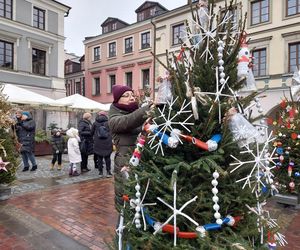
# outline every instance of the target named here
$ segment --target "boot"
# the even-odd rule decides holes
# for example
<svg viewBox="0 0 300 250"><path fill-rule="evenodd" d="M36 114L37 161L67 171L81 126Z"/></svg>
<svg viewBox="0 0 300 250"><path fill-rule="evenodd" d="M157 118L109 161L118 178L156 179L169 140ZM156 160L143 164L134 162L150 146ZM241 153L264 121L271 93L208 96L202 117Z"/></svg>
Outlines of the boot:
<svg viewBox="0 0 300 250"><path fill-rule="evenodd" d="M72 176L79 176L80 175L77 171L76 169L74 172L73 170Z"/></svg>
<svg viewBox="0 0 300 250"><path fill-rule="evenodd" d="M51 163L50 170L54 170L54 164Z"/></svg>
<svg viewBox="0 0 300 250"><path fill-rule="evenodd" d="M99 167L99 177L102 178L103 176L103 169L100 169Z"/></svg>
<svg viewBox="0 0 300 250"><path fill-rule="evenodd" d="M112 177L112 173L111 173L110 169L107 169L107 173L106 178L111 178Z"/></svg>
<svg viewBox="0 0 300 250"><path fill-rule="evenodd" d="M69 167L69 176L72 176L73 172L73 168L71 164Z"/></svg>
<svg viewBox="0 0 300 250"><path fill-rule="evenodd" d="M29 167L24 167L22 171L23 172L30 170L29 169Z"/></svg>
<svg viewBox="0 0 300 250"><path fill-rule="evenodd" d="M34 166L33 165L30 171L36 171L37 169L37 165Z"/></svg>
<svg viewBox="0 0 300 250"><path fill-rule="evenodd" d="M62 169L62 165L60 164L58 164L57 169L57 170L61 170Z"/></svg>

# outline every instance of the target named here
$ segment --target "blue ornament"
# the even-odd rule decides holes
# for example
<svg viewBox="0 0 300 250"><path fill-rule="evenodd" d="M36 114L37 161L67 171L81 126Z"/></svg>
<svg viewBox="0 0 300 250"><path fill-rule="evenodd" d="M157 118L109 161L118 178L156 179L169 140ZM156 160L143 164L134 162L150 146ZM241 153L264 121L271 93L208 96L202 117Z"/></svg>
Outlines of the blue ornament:
<svg viewBox="0 0 300 250"><path fill-rule="evenodd" d="M294 176L295 174L295 177L300 177L300 172L295 172Z"/></svg>
<svg viewBox="0 0 300 250"><path fill-rule="evenodd" d="M267 193L268 191L268 190L267 186L263 186L262 189L262 190L263 193Z"/></svg>
<svg viewBox="0 0 300 250"><path fill-rule="evenodd" d="M283 153L283 148L282 147L279 147L276 149L276 153L282 155Z"/></svg>

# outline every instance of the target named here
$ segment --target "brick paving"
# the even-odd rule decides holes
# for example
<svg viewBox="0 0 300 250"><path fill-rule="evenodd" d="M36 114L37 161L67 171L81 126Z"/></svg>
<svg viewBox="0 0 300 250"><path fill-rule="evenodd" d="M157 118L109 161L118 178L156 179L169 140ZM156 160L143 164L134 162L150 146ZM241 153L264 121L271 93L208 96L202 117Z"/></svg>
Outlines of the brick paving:
<svg viewBox="0 0 300 250"><path fill-rule="evenodd" d="M89 159L89 167L93 170L76 177L68 177L66 154L63 158L64 170L49 170L51 156L38 157L38 172L21 172L22 166L17 173L17 180L12 187L12 195L10 199L0 202L0 250L7 250L21 249L31 250L65 249L80 250L90 249L97 250L107 250L113 238L117 221L117 214L114 208L113 178L99 179L98 172L94 167L92 158ZM270 201L268 206L272 218L277 218L277 222L282 228L281 233L285 234L288 245L276 249L300 250L300 211L291 206L287 206Z"/></svg>
<svg viewBox="0 0 300 250"><path fill-rule="evenodd" d="M12 191L10 199L0 202L0 250L19 249L33 250L50 249L82 250L86 249L103 250L108 249L108 243L111 242L115 232L115 228L117 221L117 214L114 209L113 178L99 178L98 170L94 168L93 158L89 157L88 167L92 170L75 177L69 177L67 155L63 155L63 170L50 170L50 163L53 156L36 157L38 166L38 170L34 172L22 172L22 163L17 172L17 180L11 185Z"/></svg>
<svg viewBox="0 0 300 250"><path fill-rule="evenodd" d="M34 218L77 241L81 244L91 249L108 249L108 243L111 242L115 232L114 230L117 222L117 214L114 209L114 205L113 178L108 179L103 179L80 183L53 187L48 190L37 191L14 197L6 201L2 202L1 206L10 206L28 214ZM4 229L3 234L8 235L7 242L12 242L11 238L17 237ZM20 239L19 241L24 243L26 249L34 249L26 239ZM11 245L9 249L14 249L15 245ZM1 245L0 249L3 249Z"/></svg>

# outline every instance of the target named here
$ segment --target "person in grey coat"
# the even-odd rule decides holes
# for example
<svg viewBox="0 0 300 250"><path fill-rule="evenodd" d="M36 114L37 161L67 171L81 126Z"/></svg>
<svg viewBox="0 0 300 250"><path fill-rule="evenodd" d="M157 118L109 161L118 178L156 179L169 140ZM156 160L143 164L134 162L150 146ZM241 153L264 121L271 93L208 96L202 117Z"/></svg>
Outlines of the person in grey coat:
<svg viewBox="0 0 300 250"><path fill-rule="evenodd" d="M114 163L115 191L116 204L122 204L123 188L124 182L127 178L123 175L129 170L129 159L135 147L138 134L142 131L142 126L147 118L146 112L150 109L149 105L139 108L135 97L133 91L130 87L121 85L114 85L112 89L113 97L114 99L109 111L109 125L113 140L116 147L116 151Z"/></svg>
<svg viewBox="0 0 300 250"><path fill-rule="evenodd" d="M110 158L112 151L113 146L112 141L112 136L111 136L108 124L108 118L105 112L99 112L96 117L95 121L92 126L92 133L94 140L94 154L97 160L97 165L99 172L99 176L103 178L103 158L104 158L106 166L106 173L107 173L106 177L110 177L112 176L111 171L111 160Z"/></svg>
<svg viewBox="0 0 300 250"><path fill-rule="evenodd" d="M35 122L32 118L31 114L27 111L23 111L22 114L21 119L17 122L16 127L16 133L18 138L18 142L22 145L20 149L20 151L24 167L22 171L28 171L30 166L29 161L31 162L32 166L31 170L29 171L34 171L37 169L37 165L36 160L34 155L35 137L35 132L36 126Z"/></svg>

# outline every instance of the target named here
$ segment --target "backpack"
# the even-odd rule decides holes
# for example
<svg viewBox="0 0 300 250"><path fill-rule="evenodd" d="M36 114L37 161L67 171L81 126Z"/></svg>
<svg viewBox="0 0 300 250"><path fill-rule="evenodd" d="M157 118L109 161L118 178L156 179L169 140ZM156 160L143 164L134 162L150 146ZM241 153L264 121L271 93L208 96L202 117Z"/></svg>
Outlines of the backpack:
<svg viewBox="0 0 300 250"><path fill-rule="evenodd" d="M99 139L107 139L109 136L109 132L108 128L104 125L103 124L101 125L98 127L97 126L96 134Z"/></svg>

